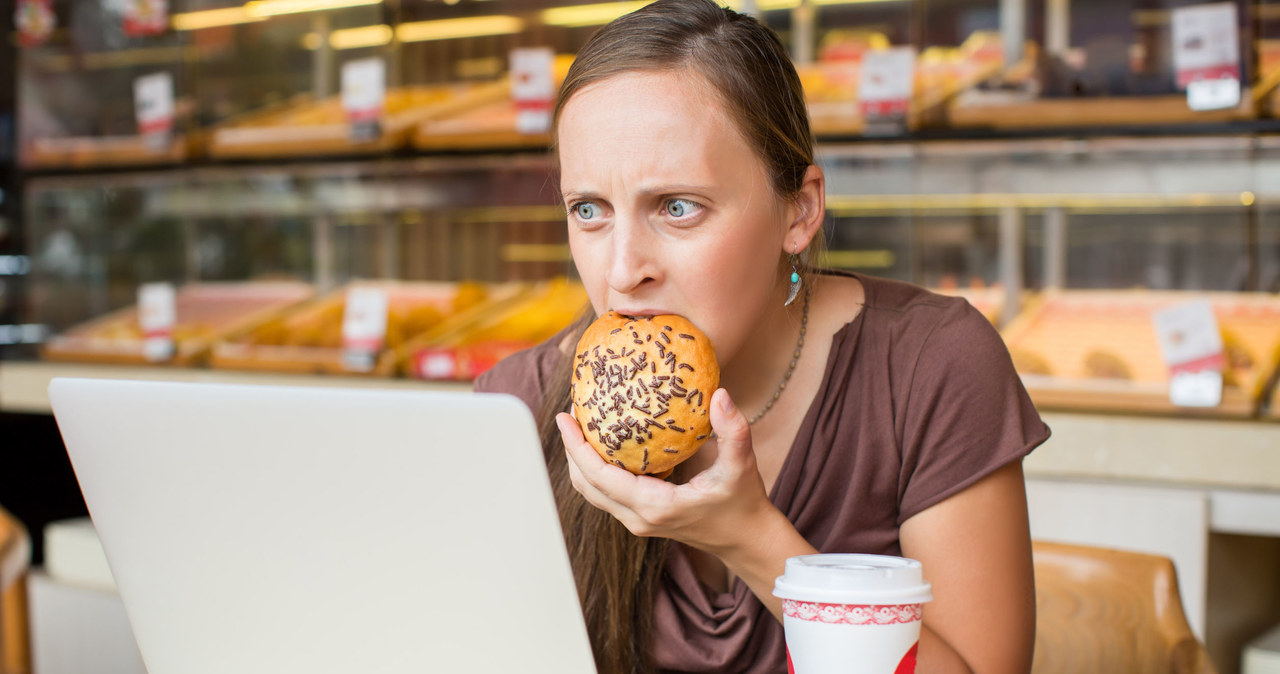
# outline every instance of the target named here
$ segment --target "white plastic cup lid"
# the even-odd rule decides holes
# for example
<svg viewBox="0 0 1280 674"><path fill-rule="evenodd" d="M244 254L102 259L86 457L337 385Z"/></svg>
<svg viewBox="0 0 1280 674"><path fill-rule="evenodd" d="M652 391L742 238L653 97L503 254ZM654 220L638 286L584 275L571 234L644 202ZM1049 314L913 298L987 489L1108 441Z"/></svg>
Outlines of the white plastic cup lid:
<svg viewBox="0 0 1280 674"><path fill-rule="evenodd" d="M784 575L777 578L773 594L779 598L803 601L854 604L914 604L932 601L931 585L924 581L920 562L907 558L881 555L825 553L793 557L786 559Z"/></svg>

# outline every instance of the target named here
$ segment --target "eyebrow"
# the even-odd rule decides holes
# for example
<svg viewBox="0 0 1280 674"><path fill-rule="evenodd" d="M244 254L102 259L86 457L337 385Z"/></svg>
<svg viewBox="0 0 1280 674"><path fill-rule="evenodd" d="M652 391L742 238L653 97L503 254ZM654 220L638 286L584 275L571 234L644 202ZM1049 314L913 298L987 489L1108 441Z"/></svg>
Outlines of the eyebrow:
<svg viewBox="0 0 1280 674"><path fill-rule="evenodd" d="M640 189L638 193L645 196L686 193L707 193L711 192L711 187L689 184L667 184L663 185L657 185ZM562 192L562 199L567 199L572 196L579 199L594 200L602 199L602 195L595 192L574 190L570 189Z"/></svg>

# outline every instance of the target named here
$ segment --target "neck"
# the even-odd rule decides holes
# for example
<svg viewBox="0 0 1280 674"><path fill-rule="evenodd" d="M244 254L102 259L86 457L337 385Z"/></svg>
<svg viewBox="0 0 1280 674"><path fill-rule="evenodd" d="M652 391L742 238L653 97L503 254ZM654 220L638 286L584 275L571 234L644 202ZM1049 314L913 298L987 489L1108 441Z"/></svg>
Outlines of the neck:
<svg viewBox="0 0 1280 674"><path fill-rule="evenodd" d="M772 398L788 369L797 345L804 307L804 290L790 306L783 306L789 286L783 282L768 300L768 308L760 318L762 329L755 331L730 362L721 366L721 386L727 390L736 404L748 419L760 412Z"/></svg>

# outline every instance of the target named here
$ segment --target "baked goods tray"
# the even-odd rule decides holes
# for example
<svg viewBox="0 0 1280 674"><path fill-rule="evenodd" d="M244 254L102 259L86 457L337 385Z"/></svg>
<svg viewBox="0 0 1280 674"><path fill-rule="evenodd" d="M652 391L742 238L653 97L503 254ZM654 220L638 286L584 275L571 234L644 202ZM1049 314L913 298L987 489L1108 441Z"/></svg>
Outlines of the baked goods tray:
<svg viewBox="0 0 1280 674"><path fill-rule="evenodd" d="M414 148L425 151L504 148L535 148L546 147L550 141L550 133L523 133L517 130L517 109L514 103L507 101L497 101L453 116L430 120L418 125L413 133L412 144Z"/></svg>
<svg viewBox="0 0 1280 674"><path fill-rule="evenodd" d="M384 377L395 375L395 351L407 341L423 334L467 321L486 312L496 310L528 292L527 285L518 283L504 284L386 281L361 280L353 282L324 296L285 312L246 326L216 343L212 349L211 366L221 369L287 373L367 375ZM358 367L349 362L343 344L343 319L348 292L353 289L377 289L386 293L388 314L385 340L369 367Z"/></svg>
<svg viewBox="0 0 1280 674"><path fill-rule="evenodd" d="M411 134L410 143L416 149L426 151L491 149L544 148L550 144L550 132L524 132L518 128L518 106L511 97L509 79L503 81L503 95L487 99L483 104L432 117L416 125ZM552 79L558 89L575 57L571 54L557 54L552 61Z"/></svg>
<svg viewBox="0 0 1280 674"><path fill-rule="evenodd" d="M1188 108L1186 96L1176 95L1140 97L1072 98L1038 98L1019 93L967 91L955 97L948 108L948 120L952 127L1006 130L1138 125L1151 126L1249 120L1257 117L1257 106L1250 90L1246 87L1241 93L1241 103L1235 107L1209 111L1195 111Z"/></svg>
<svg viewBox="0 0 1280 674"><path fill-rule="evenodd" d="M41 355L45 360L105 364L149 364L187 366L203 364L214 342L224 335L233 333L245 326L255 324L312 297L315 289L309 284L296 282L193 283L178 289L175 295L176 323L174 329L174 355L167 360L151 361L145 355L143 333L139 325L137 306L130 306L82 324L53 337L42 346Z"/></svg>
<svg viewBox="0 0 1280 674"><path fill-rule="evenodd" d="M316 156L330 154L364 154L388 151L405 146L415 126L427 120L449 116L509 98L509 85L503 81L489 84L397 88L387 92L380 136L366 140L352 139L341 100L335 97L319 101L305 101L282 109L263 112L220 127L211 134L207 152L214 158L253 158L287 156Z"/></svg>
<svg viewBox="0 0 1280 674"><path fill-rule="evenodd" d="M405 376L419 379L464 381L473 379L507 356L550 338L571 324L585 309L588 299L584 287L579 283L562 277L537 284L517 300L493 310L461 320L406 342L396 353L396 369Z"/></svg>
<svg viewBox="0 0 1280 674"><path fill-rule="evenodd" d="M1261 397L1280 357L1280 296L1261 293L1209 293L1166 291L1047 291L1029 303L1029 307L1002 332L1018 370L1032 398L1040 406L1054 408L1250 417L1258 413ZM1161 356L1152 317L1156 310L1196 299L1207 299L1213 308L1223 339L1228 364L1223 368L1224 386L1221 404L1213 408L1176 407L1169 399L1169 371Z"/></svg>
<svg viewBox="0 0 1280 674"><path fill-rule="evenodd" d="M141 135L89 137L53 137L33 139L23 145L21 155L21 163L28 168L85 168L111 166L126 166L181 163L197 152L197 135L177 134L160 144Z"/></svg>
<svg viewBox="0 0 1280 674"><path fill-rule="evenodd" d="M1259 101L1264 111L1273 117L1280 117L1280 40L1258 40L1258 61L1259 81L1254 90L1255 99Z"/></svg>
<svg viewBox="0 0 1280 674"><path fill-rule="evenodd" d="M820 64L800 68L801 80L805 84L812 131L816 136L862 135L868 129L857 94L858 67L854 64ZM948 102L960 92L997 73L1001 63L988 60L939 61L917 63L914 90L905 121L906 130L945 126Z"/></svg>

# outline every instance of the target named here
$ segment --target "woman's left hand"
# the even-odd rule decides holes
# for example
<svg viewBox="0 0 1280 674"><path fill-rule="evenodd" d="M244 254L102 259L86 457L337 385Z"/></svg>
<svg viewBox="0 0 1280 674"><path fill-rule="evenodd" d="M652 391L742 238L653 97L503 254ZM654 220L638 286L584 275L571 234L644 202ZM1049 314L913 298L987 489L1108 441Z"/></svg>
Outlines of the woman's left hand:
<svg viewBox="0 0 1280 674"><path fill-rule="evenodd" d="M557 422L564 441L572 484L593 505L610 513L637 536L669 538L719 556L740 547L761 528L755 525L763 518L781 515L770 501L757 466L748 422L724 389L718 389L711 398L710 419L715 435L700 451L714 450L716 454L712 464L683 484L674 484L651 476L637 475L603 460L586 440L576 420L568 414L558 414Z"/></svg>

